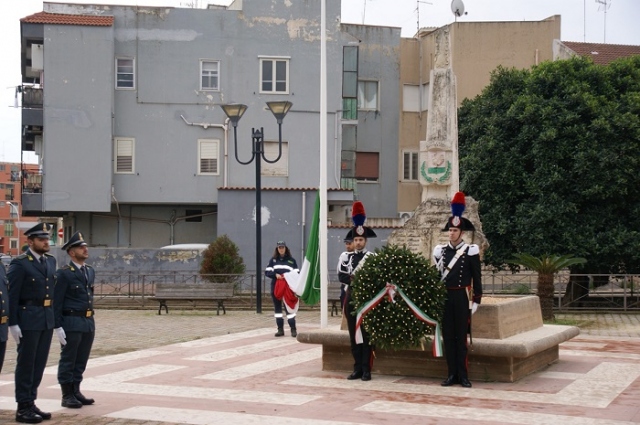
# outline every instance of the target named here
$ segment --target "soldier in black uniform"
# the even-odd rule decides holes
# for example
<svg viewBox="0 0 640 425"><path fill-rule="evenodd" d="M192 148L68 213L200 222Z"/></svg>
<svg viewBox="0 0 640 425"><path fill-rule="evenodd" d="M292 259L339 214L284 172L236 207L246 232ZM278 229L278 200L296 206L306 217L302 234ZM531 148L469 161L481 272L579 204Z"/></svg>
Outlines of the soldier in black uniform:
<svg viewBox="0 0 640 425"><path fill-rule="evenodd" d="M364 381L371 380L372 351L369 341L369 336L365 329L361 327L363 343L356 343L356 323L355 308L351 303L351 282L358 269L364 262L367 256L373 254L366 249L367 239L377 237L376 233L370 228L363 225L366 218L362 202L356 201L352 209L354 226L348 233L344 240L352 240L354 250L350 252L343 252L340 257L338 267L338 278L341 283L341 295L343 314L347 321L352 355L354 359L354 365L353 372L346 378L350 380L360 379Z"/></svg>
<svg viewBox="0 0 640 425"><path fill-rule="evenodd" d="M479 255L479 247L474 244L468 245L462 240L463 232L476 230L468 219L461 217L465 207L465 201L463 192L459 192L454 195L451 206L453 215L449 218L443 230L449 232L449 243L435 246L433 253L434 260L442 276L443 281L447 289L447 295L442 323L444 346L448 369L448 377L440 385L445 386L450 386L458 383L464 387L468 388L472 386L468 378L467 361L467 335L470 325L471 316L481 301L482 294L481 273L481 265Z"/></svg>
<svg viewBox="0 0 640 425"><path fill-rule="evenodd" d="M48 253L50 232L53 226L47 223L40 223L25 232L28 239L29 250L11 261L7 275L9 286L9 329L17 344L18 353L15 374L15 395L18 406L16 414L16 421L26 423L39 423L44 419L51 419L51 414L40 410L35 404L38 390L48 358L54 325L53 301L54 283L54 275L56 268L56 259Z"/></svg>
<svg viewBox="0 0 640 425"><path fill-rule="evenodd" d="M0 264L0 373L2 370L6 349L6 345L8 338L9 301L8 288L5 268L4 265Z"/></svg>
<svg viewBox="0 0 640 425"><path fill-rule="evenodd" d="M69 408L77 408L95 403L93 399L85 397L80 391L80 385L90 354L95 334L95 328L93 304L93 291L95 275L93 268L85 263L89 255L87 245L80 232L76 232L61 249L66 250L71 259L70 263L59 269L56 273L56 282L54 296L55 331L62 346L58 369L58 381L62 390L62 397L61 406Z"/></svg>

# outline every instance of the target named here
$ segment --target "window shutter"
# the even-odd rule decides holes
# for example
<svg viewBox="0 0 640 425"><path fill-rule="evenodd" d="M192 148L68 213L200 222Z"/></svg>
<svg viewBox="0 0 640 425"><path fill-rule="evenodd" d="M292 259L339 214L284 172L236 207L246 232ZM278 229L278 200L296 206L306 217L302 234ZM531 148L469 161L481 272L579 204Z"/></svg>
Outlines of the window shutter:
<svg viewBox="0 0 640 425"><path fill-rule="evenodd" d="M218 174L218 141L210 140L200 140L200 171L198 171L202 174Z"/></svg>
<svg viewBox="0 0 640 425"><path fill-rule="evenodd" d="M118 139L116 146L116 172L121 173L129 173L133 172L133 140L129 139Z"/></svg>

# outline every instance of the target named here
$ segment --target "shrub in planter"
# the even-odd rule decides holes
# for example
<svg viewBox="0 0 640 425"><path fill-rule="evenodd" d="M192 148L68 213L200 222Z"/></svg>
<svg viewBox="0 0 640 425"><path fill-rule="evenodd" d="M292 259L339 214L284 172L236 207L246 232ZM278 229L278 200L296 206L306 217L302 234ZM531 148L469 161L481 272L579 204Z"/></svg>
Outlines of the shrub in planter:
<svg viewBox="0 0 640 425"><path fill-rule="evenodd" d="M235 283L238 279L245 271L245 267L243 259L239 254L238 246L226 235L222 235L215 239L204 251L200 269L200 273L203 278L211 282L222 283Z"/></svg>

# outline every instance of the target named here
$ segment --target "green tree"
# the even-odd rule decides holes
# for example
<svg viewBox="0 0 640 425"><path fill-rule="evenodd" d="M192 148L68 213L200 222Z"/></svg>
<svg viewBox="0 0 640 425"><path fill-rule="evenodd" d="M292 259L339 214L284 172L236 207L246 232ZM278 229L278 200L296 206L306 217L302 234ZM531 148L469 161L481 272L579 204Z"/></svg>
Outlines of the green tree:
<svg viewBox="0 0 640 425"><path fill-rule="evenodd" d="M486 263L500 267L517 252L527 252L536 257L551 252L572 253L587 260L581 271L585 273L640 273L640 130L640 55L616 61L607 66L595 65L589 60L579 58L544 63L529 70L497 69L492 75L490 85L474 100L465 100L459 112L460 181L462 191L480 201L480 215L485 233L491 245L485 256ZM572 265L571 270L577 273L579 265Z"/></svg>
<svg viewBox="0 0 640 425"><path fill-rule="evenodd" d="M541 311L543 320L551 320L554 318L553 309L553 299L555 290L554 285L554 275L558 272L571 266L585 263L587 259L573 257L569 255L549 255L545 254L539 257L535 257L531 255L523 253L519 253L514 255L513 259L506 261L509 263L517 264L538 273L537 288L537 294L540 300Z"/></svg>
<svg viewBox="0 0 640 425"><path fill-rule="evenodd" d="M200 269L200 274L206 279L212 282L224 283L235 282L241 274L245 273L245 267L243 259L239 254L238 246L226 235L218 236L204 251Z"/></svg>

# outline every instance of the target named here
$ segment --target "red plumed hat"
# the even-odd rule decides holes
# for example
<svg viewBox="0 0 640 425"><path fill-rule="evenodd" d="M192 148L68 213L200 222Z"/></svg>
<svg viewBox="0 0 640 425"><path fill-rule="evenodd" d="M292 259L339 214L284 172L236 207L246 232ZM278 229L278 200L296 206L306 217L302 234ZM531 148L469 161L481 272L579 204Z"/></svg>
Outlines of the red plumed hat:
<svg viewBox="0 0 640 425"><path fill-rule="evenodd" d="M462 213L465 211L466 205L465 200L465 196L463 192L458 192L454 194L451 203L451 208L452 216L448 219L446 224L442 231L447 231L451 228L458 228L463 231L474 231L475 229L474 225L466 218L462 217Z"/></svg>
<svg viewBox="0 0 640 425"><path fill-rule="evenodd" d="M354 201L352 208L352 219L354 226L349 232L345 238L346 239L353 240L353 238L358 236L368 238L372 238L377 237L376 233L372 229L363 225L366 219L366 215L365 211L364 206L361 201Z"/></svg>

